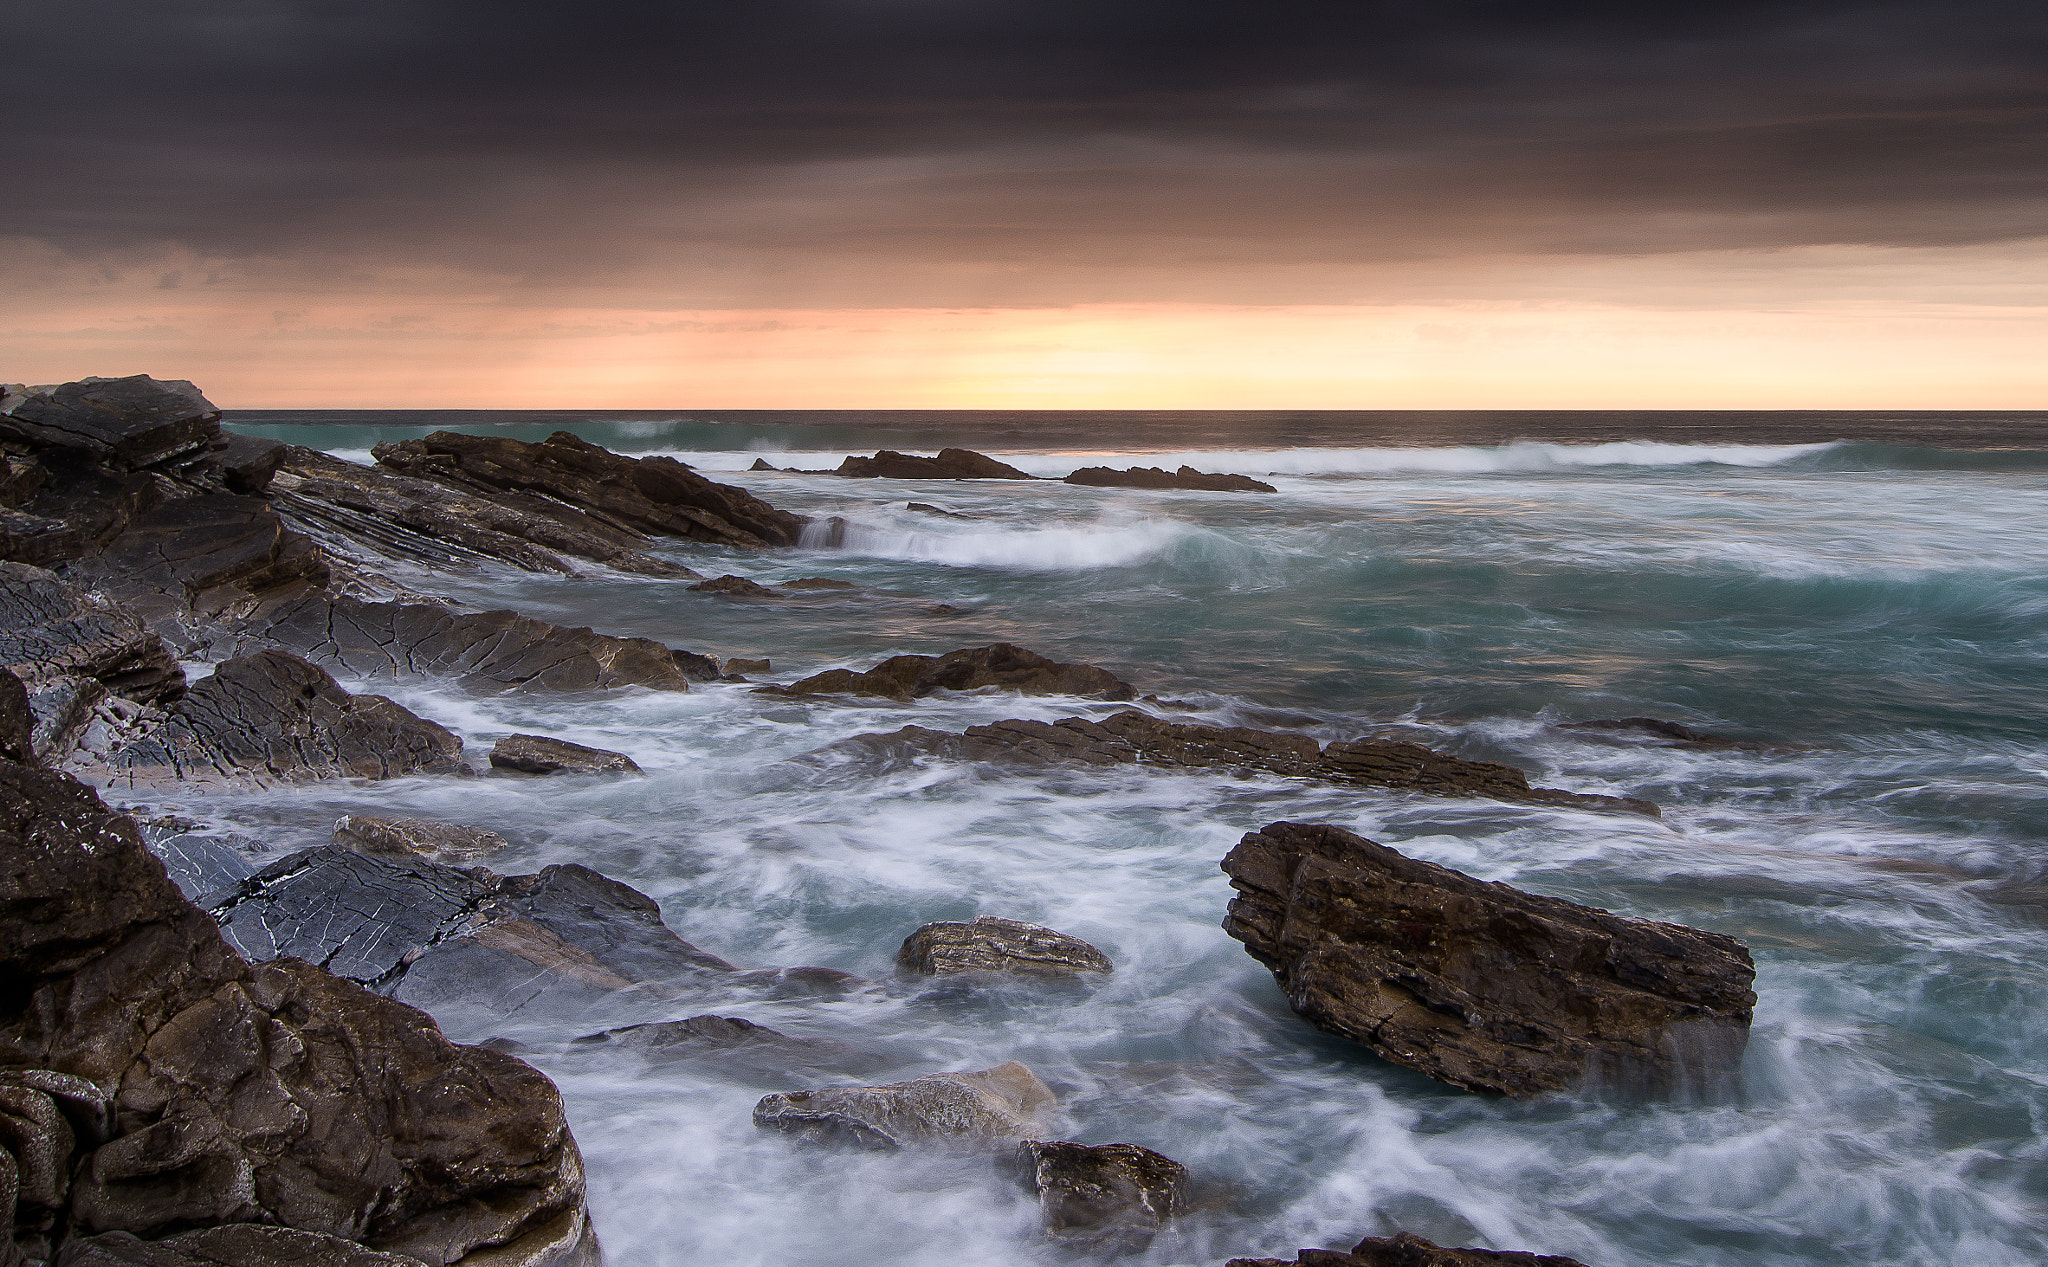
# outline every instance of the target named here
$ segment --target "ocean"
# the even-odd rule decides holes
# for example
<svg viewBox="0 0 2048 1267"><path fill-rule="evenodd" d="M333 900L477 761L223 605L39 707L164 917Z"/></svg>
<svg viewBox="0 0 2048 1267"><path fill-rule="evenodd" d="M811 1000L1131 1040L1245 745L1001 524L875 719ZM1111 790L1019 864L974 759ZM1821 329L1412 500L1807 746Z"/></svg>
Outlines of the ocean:
<svg viewBox="0 0 2048 1267"><path fill-rule="evenodd" d="M687 591L684 582L614 574L392 575L425 592L727 657L771 658L773 679L1000 641L1106 668L1202 720L1345 738L1387 734L1524 768L1534 784L1656 800L1663 820L1203 773L998 770L938 761L891 771L784 761L856 733L1115 712L1100 701L970 694L917 701L775 698L716 683L689 692L477 696L445 682L355 683L458 730L477 754L502 734L533 730L631 754L648 777L604 782L416 779L209 798L188 808L291 850L323 842L340 813L398 813L488 826L515 841L499 872L579 861L649 893L682 937L741 966L824 965L877 982L843 997L681 1006L635 995L571 1024L450 1009L438 1018L454 1039L511 1039L561 1086L589 1169L592 1212L618 1264L1049 1264L1071 1261L1039 1240L1033 1201L987 1168L954 1158L813 1151L753 1127L753 1102L788 1085L736 1070L648 1063L568 1041L609 1025L712 1011L874 1052L885 1080L1023 1060L1061 1095L1064 1139L1144 1144L1193 1169L1201 1207L1134 1263L1204 1265L1411 1230L1438 1242L1570 1255L1596 1267L2034 1263L2048 1255L2048 414L235 412L227 425L365 460L372 444L448 427L535 439L562 428L624 453L668 453L783 509L847 521L843 547L752 553L677 542L653 550L708 575L842 579L861 588L755 601ZM1710 1095L1646 1102L1590 1093L1511 1102L1455 1091L1316 1031L1289 1011L1270 975L1218 927L1231 891L1217 863L1242 833L1281 819L1336 823L1413 856L1546 895L1739 936L1757 958L1757 1019L1738 1081ZM1047 924L1101 947L1117 971L1089 990L923 991L894 982L895 949L918 924L984 913ZM1264 478L1277 493L1156 492L1034 483L856 480L748 467L834 468L846 454L958 444L1050 477L1087 465L1191 466ZM1659 747L1560 724L1645 715L1750 742L1716 749Z"/></svg>

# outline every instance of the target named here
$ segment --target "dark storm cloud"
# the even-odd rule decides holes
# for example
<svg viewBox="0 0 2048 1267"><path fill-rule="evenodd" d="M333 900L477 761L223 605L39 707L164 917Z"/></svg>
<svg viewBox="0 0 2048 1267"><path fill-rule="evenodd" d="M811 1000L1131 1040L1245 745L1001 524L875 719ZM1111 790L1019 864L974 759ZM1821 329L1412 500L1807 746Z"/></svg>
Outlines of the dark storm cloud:
<svg viewBox="0 0 2048 1267"><path fill-rule="evenodd" d="M723 260L739 268L831 258L880 269L960 262L1066 267L1291 265L1504 251L1631 252L1843 242L1945 245L2048 234L2048 8L2035 3L1354 3L1330 5L898 0L595 4L394 0L318 3L37 0L11 8L4 157L11 180L0 229L87 256L183 247L218 256L335 253L543 277L665 258Z"/></svg>

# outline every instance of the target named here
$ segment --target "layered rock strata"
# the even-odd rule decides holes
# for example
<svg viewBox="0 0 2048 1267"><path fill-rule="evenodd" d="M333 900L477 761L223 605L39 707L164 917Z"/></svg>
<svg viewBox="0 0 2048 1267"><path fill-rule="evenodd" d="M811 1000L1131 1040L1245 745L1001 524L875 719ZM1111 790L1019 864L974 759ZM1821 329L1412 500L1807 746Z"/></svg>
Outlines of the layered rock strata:
<svg viewBox="0 0 2048 1267"><path fill-rule="evenodd" d="M1172 473L1156 467L1133 467L1121 471L1105 467L1082 468L1068 475L1063 482L1079 486L1210 491L1273 493L1277 491L1274 486L1244 475L1204 473L1184 465Z"/></svg>
<svg viewBox="0 0 2048 1267"><path fill-rule="evenodd" d="M931 1075L900 1083L871 1087L842 1087L775 1093L762 1098L752 1113L756 1126L785 1133L805 1142L887 1151L916 1146L983 1151L1010 1141L1020 1141L1043 1133L1057 1115L1057 1101L1050 1089L1025 1065L1012 1061L987 1070Z"/></svg>
<svg viewBox="0 0 2048 1267"><path fill-rule="evenodd" d="M938 976L977 972L1056 977L1112 972L1113 966L1107 956L1083 940L1043 927L993 916L981 916L971 922L935 922L921 926L905 940L897 956L897 966L902 972Z"/></svg>
<svg viewBox="0 0 2048 1267"><path fill-rule="evenodd" d="M757 694L790 695L846 694L876 696L905 701L944 690L965 691L991 688L1032 695L1070 695L1117 700L1135 699L1135 689L1111 673L1093 666L1061 663L1012 644L994 644L986 647L961 649L939 656L907 655L892 657L863 672L845 669L828 670L793 683L757 688Z"/></svg>
<svg viewBox="0 0 2048 1267"><path fill-rule="evenodd" d="M1274 974L1293 1009L1319 1028L1365 1045L1383 1058L1468 1090L1519 1096L1587 1087L1655 1093L1710 1084L1739 1065L1756 1000L1750 952L1734 938L1677 925L1639 920L1473 878L1399 853L1335 826L1279 822L1247 835L1221 863L1236 891L1223 927Z"/></svg>

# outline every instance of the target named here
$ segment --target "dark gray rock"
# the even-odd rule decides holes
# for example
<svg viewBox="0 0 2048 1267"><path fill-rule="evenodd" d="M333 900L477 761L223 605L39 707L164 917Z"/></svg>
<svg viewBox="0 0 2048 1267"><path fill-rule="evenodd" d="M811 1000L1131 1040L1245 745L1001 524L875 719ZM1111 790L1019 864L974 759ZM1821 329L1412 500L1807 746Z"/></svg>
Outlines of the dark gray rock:
<svg viewBox="0 0 2048 1267"><path fill-rule="evenodd" d="M991 688L1032 695L1074 695L1116 700L1135 699L1136 689L1107 671L1092 666L1060 663L1012 644L994 644L986 647L957 650L938 657L911 655L891 657L867 671L829 670L786 685L757 687L757 693L790 696L828 694L873 695L905 701L942 690L965 691Z"/></svg>
<svg viewBox="0 0 2048 1267"><path fill-rule="evenodd" d="M688 586L688 590L738 597L774 598L782 597L776 591L746 578L730 574L726 574L710 580Z"/></svg>
<svg viewBox="0 0 2048 1267"><path fill-rule="evenodd" d="M1063 482L1077 486L1271 493L1276 491L1274 486L1246 476L1233 474L1206 474L1184 465L1172 474L1155 467L1134 467L1120 471L1105 467L1082 468L1067 476Z"/></svg>
<svg viewBox="0 0 2048 1267"><path fill-rule="evenodd" d="M490 763L493 768L531 775L620 773L641 774L641 768L624 754L585 746L544 736L516 734L499 740L490 753Z"/></svg>
<svg viewBox="0 0 2048 1267"><path fill-rule="evenodd" d="M905 504L907 510L918 513L939 517L946 517L960 519L971 519L975 517L952 511L927 503L912 501Z"/></svg>
<svg viewBox="0 0 2048 1267"><path fill-rule="evenodd" d="M208 447L218 435L220 413L190 381L158 381L144 374L123 378L89 378L48 388L32 388L0 398L0 436L44 449L75 451L95 461L117 464L134 470L179 454Z"/></svg>
<svg viewBox="0 0 2048 1267"><path fill-rule="evenodd" d="M710 1066L728 1075L783 1078L799 1075L858 1075L886 1068L889 1061L835 1040L796 1037L735 1017L703 1015L684 1019L619 1027L576 1039L571 1050L631 1052L654 1064L689 1062Z"/></svg>
<svg viewBox="0 0 2048 1267"><path fill-rule="evenodd" d="M250 495L259 495L265 492L285 460L289 446L280 441L229 433L225 433L214 443L211 460L220 470L223 483L233 492Z"/></svg>
<svg viewBox="0 0 2048 1267"><path fill-rule="evenodd" d="M0 510L0 560L43 566L77 558L86 550L86 537L78 528L62 520L34 515L16 510Z"/></svg>
<svg viewBox="0 0 2048 1267"><path fill-rule="evenodd" d="M67 676L94 679L115 693L140 702L162 702L177 697L185 688L184 675L170 649L139 617L38 567L0 562L0 665L12 670L31 689Z"/></svg>
<svg viewBox="0 0 2048 1267"><path fill-rule="evenodd" d="M199 903L234 887L258 871L253 858L262 851L261 843L235 834L205 830L189 820L167 817L140 824L145 845L164 865L169 878L189 900Z"/></svg>
<svg viewBox="0 0 2048 1267"><path fill-rule="evenodd" d="M873 458L848 456L833 474L861 478L970 479L1032 480L1036 477L982 454L960 448L943 448L935 458L909 455L887 450L878 451Z"/></svg>
<svg viewBox="0 0 2048 1267"><path fill-rule="evenodd" d="M1581 1261L1565 1257L1522 1252L1444 1248L1412 1233L1402 1232L1391 1238L1367 1237L1348 1252L1316 1249L1302 1249L1294 1260L1238 1258L1230 1260L1226 1267L1587 1267Z"/></svg>
<svg viewBox="0 0 2048 1267"><path fill-rule="evenodd" d="M881 1151L920 1146L984 1151L1042 1133L1058 1113L1054 1094L1025 1066L1013 1060L993 1069L926 1076L901 1083L872 1087L840 1087L772 1094L761 1099L752 1115L757 1126L789 1134L806 1143L842 1145Z"/></svg>
<svg viewBox="0 0 2048 1267"><path fill-rule="evenodd" d="M854 583L834 578L820 577L798 578L782 585L780 589L793 592L841 592L858 590L860 587Z"/></svg>
<svg viewBox="0 0 2048 1267"><path fill-rule="evenodd" d="M898 968L906 972L940 976L971 972L993 972L1037 976L1064 977L1088 973L1107 973L1114 970L1109 958L1083 940L1040 926L984 915L971 922L936 922L923 925L904 941L897 957Z"/></svg>
<svg viewBox="0 0 2048 1267"><path fill-rule="evenodd" d="M1191 1187L1186 1167L1152 1150L1126 1143L1090 1146L1071 1142L1030 1140L1018 1145L1018 1161L1027 1188L1039 1196L1043 1231L1053 1240L1078 1249L1112 1253L1140 1253L1172 1219L1186 1212L1191 1203Z"/></svg>
<svg viewBox="0 0 2048 1267"><path fill-rule="evenodd" d="M1558 729L1586 733L1623 742L1639 743L1646 746L1736 750L1758 752L1803 750L1801 745L1745 740L1703 731L1669 720L1645 717L1613 718L1559 724Z"/></svg>
<svg viewBox="0 0 2048 1267"><path fill-rule="evenodd" d="M152 621L190 612L216 616L250 597L298 582L323 587L330 573L325 557L309 538L286 527L269 505L260 499L222 492L170 500L140 515L95 558L80 566L81 574Z"/></svg>
<svg viewBox="0 0 2048 1267"><path fill-rule="evenodd" d="M333 829L333 843L360 853L405 857L418 855L443 864L460 865L482 859L509 847L510 841L495 832L456 824L406 818L350 815L338 819Z"/></svg>
<svg viewBox="0 0 2048 1267"><path fill-rule="evenodd" d="M463 772L461 739L381 696L348 694L323 669L282 651L265 651L221 664L142 735L111 750L93 772L109 785L127 788L266 786L330 778L382 779L417 773Z"/></svg>
<svg viewBox="0 0 2048 1267"><path fill-rule="evenodd" d="M15 509L23 505L48 482L49 472L37 458L23 454L0 452L0 508ZM0 390L0 396L7 393Z"/></svg>
<svg viewBox="0 0 2048 1267"><path fill-rule="evenodd" d="M34 759L55 765L62 764L95 718L97 706L109 696L106 688L95 678L64 676L43 680L27 698L34 725L32 738Z"/></svg>
<svg viewBox="0 0 2048 1267"><path fill-rule="evenodd" d="M1526 1096L1586 1086L1655 1092L1722 1079L1742 1058L1755 1000L1750 952L1734 938L1672 924L1638 920L1480 880L1411 858L1334 826L1280 822L1246 835L1221 864L1237 890L1223 928L1272 971L1293 1009L1317 1027L1365 1045L1384 1058L1467 1090Z"/></svg>
<svg viewBox="0 0 2048 1267"><path fill-rule="evenodd" d="M28 694L19 677L10 670L0 669L0 760L33 765L38 759L35 744L38 720L32 711Z"/></svg>

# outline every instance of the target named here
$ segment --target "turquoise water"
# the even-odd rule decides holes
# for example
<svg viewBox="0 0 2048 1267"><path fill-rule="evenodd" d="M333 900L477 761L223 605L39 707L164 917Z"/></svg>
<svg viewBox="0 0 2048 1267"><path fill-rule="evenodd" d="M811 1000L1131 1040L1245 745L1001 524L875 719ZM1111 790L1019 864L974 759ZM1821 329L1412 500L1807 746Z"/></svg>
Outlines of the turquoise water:
<svg viewBox="0 0 2048 1267"><path fill-rule="evenodd" d="M1790 431L1606 417L1595 435L1486 443L1548 434L1521 415L1408 446L1354 443L1328 418L1240 430L1302 441L1268 448L1228 436L1228 420L1131 422L1123 450L1055 428L987 449L1036 474L1131 462L1258 474L1277 494L1151 493L1036 484L863 481L744 469L756 459L819 469L879 443L909 449L1002 432L1003 419L936 420L569 421L599 443L675 455L792 511L847 519L846 548L747 554L689 545L661 549L706 574L844 578L863 589L780 600L732 600L641 577L399 576L418 588L713 654L771 657L776 678L1002 639L1106 667L1213 720L1303 729L1327 738L1391 732L1525 767L1537 783L1658 800L1663 822L1151 770L1019 775L939 763L886 773L779 762L858 731L1107 712L1087 702L964 695L915 703L765 700L738 686L560 699L477 698L437 683L369 684L484 746L527 728L631 753L649 777L605 784L410 781L209 801L208 815L262 827L279 850L317 841L339 812L412 812L490 826L519 842L500 870L579 860L654 894L681 935L742 965L817 963L888 982L895 946L919 922L989 913L1048 923L1103 947L1119 970L1096 992L962 998L884 987L835 1001L621 1001L612 1013L568 1020L444 1013L457 1038L513 1037L562 1085L590 1165L594 1209L615 1262L1050 1263L1025 1200L980 1168L949 1161L812 1154L751 1127L757 1080L582 1056L565 1040L611 1022L715 1011L880 1052L901 1076L1023 1059L1062 1094L1070 1139L1145 1143L1192 1166L1210 1199L1142 1262L1208 1264L1409 1228L1439 1241L1574 1255L1590 1264L2017 1264L2047 1261L2048 939L2040 889L2048 851L2048 441L2026 448L2029 420L1983 420L1951 448L1899 443L1897 419ZM1516 1105L1453 1092L1315 1032L1288 1012L1269 976L1217 927L1230 891L1216 864L1239 834L1281 817L1329 821L1485 879L1742 936L1757 955L1760 1004L1738 1091L1712 1102L1637 1104L1577 1096ZM1556 723L1641 714L1756 742L1738 749L1682 750L1604 741ZM405 428L230 419L356 457ZM534 439L563 424L549 417L510 429Z"/></svg>

